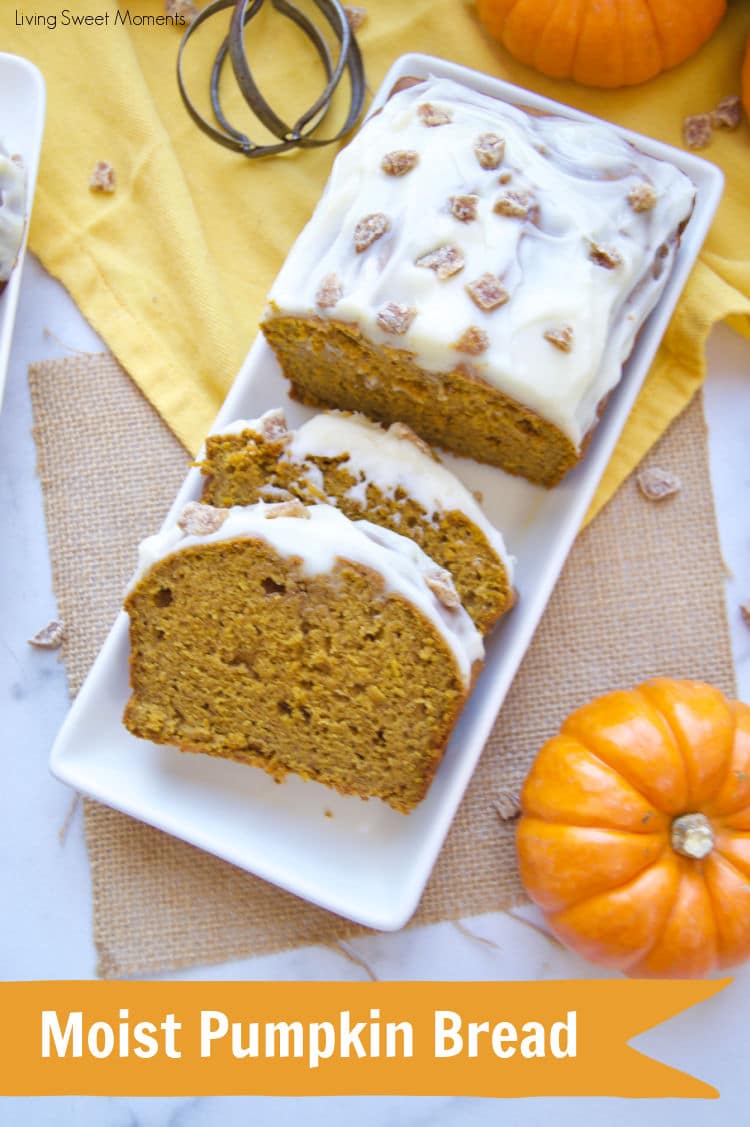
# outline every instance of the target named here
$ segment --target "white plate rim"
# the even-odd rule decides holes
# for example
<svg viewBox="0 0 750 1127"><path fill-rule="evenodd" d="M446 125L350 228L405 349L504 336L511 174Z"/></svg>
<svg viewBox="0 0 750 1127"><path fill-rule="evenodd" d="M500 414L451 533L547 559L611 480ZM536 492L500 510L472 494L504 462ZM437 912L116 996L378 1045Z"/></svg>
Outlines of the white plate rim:
<svg viewBox="0 0 750 1127"><path fill-rule="evenodd" d="M94 704L102 674L127 636L127 615L120 613L56 740L49 764L55 776L102 802L213 853L328 910L379 930L398 930L414 912L504 698L539 621L601 477L708 230L722 193L723 173L709 162L618 126L611 126L647 153L670 161L690 175L698 189L698 200L673 271L659 301L642 330L637 347L638 363L630 361L582 463L573 471L575 490L568 503L564 533L557 538L547 561L545 578L524 600L521 616L516 608L512 647L491 681L491 688L476 702L468 748L460 750L449 793L442 796L422 835L420 850L401 874L401 881L387 904L371 905L347 892L306 881L266 857L249 857L229 840L218 840L199 825L188 825L172 810L156 810L112 792L74 755L77 723ZM497 97L576 119L598 120L589 115L516 86L433 56L410 53L396 60L386 76L369 110L375 112L400 77L449 77ZM238 405L247 391L243 375L266 363L270 350L260 335L255 341L211 429L228 423L239 416ZM200 489L199 470L191 469L166 518L167 524Z"/></svg>
<svg viewBox="0 0 750 1127"><path fill-rule="evenodd" d="M46 88L42 74L32 62L21 56L0 52L0 91L4 88L11 77L23 83L32 99L30 104L23 107L24 120L28 122L29 128L22 130L23 135L12 147L22 155L26 172L26 219L23 237L16 263L4 291L0 297L0 406L2 403L7 369L17 310L23 268L28 240L44 127L46 103ZM7 140L7 130L6 119L0 109L0 139ZM11 107L15 100L10 100Z"/></svg>

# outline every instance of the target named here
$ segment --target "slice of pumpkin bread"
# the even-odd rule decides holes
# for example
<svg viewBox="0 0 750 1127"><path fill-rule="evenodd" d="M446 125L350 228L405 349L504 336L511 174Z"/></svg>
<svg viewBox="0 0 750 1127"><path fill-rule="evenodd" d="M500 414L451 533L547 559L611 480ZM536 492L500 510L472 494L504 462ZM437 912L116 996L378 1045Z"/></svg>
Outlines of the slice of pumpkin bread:
<svg viewBox="0 0 750 1127"><path fill-rule="evenodd" d="M214 506L248 505L259 500L298 499L309 505L322 501L334 505L352 519L365 519L411 538L439 565L449 570L464 605L481 632L486 632L514 602L512 562L500 534L487 519L469 490L436 458L431 449L404 424L393 424L387 431L364 416L334 412L318 414L296 430L288 430L282 410L273 410L256 420L240 420L208 437L201 467L206 477L202 500Z"/></svg>
<svg viewBox="0 0 750 1127"><path fill-rule="evenodd" d="M408 812L424 797L483 656L482 639L460 603L449 576L408 539L365 522L354 523L330 505L306 507L297 502L223 509L192 503L176 524L141 545L140 568L124 603L130 618L132 695L123 714L126 727L137 737L261 767L278 779L290 772L353 795L378 797L398 811Z"/></svg>

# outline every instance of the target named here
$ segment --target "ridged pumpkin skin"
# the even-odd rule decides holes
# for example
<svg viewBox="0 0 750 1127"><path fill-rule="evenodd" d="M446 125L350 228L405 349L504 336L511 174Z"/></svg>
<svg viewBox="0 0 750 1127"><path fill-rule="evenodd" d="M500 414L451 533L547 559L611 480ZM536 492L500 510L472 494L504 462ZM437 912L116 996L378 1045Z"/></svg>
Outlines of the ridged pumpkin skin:
<svg viewBox="0 0 750 1127"><path fill-rule="evenodd" d="M636 976L697 977L737 964L750 956L750 706L728 701L719 690L699 682L657 678L631 691L618 691L597 699L569 716L558 734L542 747L523 787L517 844L521 877L531 899L542 908L549 926L564 944L596 963Z"/></svg>
<svg viewBox="0 0 750 1127"><path fill-rule="evenodd" d="M553 78L570 78L581 84L598 87L617 87L638 84L683 61L695 53L712 34L726 11L726 0L551 0L477 0L478 17L490 33L518 60Z"/></svg>

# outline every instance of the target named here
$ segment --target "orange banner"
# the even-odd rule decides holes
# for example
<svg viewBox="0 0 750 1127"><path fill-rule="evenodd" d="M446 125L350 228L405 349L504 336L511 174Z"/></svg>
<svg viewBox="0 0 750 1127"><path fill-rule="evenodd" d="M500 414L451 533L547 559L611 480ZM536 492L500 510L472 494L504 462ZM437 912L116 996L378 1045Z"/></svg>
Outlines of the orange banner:
<svg viewBox="0 0 750 1127"><path fill-rule="evenodd" d="M720 991L731 979L708 981L595 980L556 982L121 982L63 981L0 983L0 1095L458 1095L488 1097L551 1096L688 1097L717 1098L719 1093L710 1085L646 1056L626 1044L636 1035Z"/></svg>

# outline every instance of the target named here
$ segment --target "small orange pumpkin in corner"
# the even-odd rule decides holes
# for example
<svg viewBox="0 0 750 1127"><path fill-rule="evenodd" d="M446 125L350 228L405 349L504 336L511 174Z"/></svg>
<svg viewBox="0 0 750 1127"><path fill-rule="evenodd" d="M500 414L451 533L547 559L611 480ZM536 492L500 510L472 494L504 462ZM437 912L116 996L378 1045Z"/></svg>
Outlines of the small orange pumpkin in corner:
<svg viewBox="0 0 750 1127"><path fill-rule="evenodd" d="M521 877L531 899L542 908L551 930L565 945L594 962L635 976L699 977L750 957L750 706L729 700L717 689L703 683L664 678L650 681L631 691L617 691L597 699L568 716L558 734L542 747L523 787L517 841Z"/></svg>
<svg viewBox="0 0 750 1127"><path fill-rule="evenodd" d="M726 0L700 0L696 3L685 0L630 0L625 4L620 0L477 0L479 19L516 59L553 78L570 78L584 85L599 87L620 87L643 82L692 56L712 34L726 11Z"/></svg>

